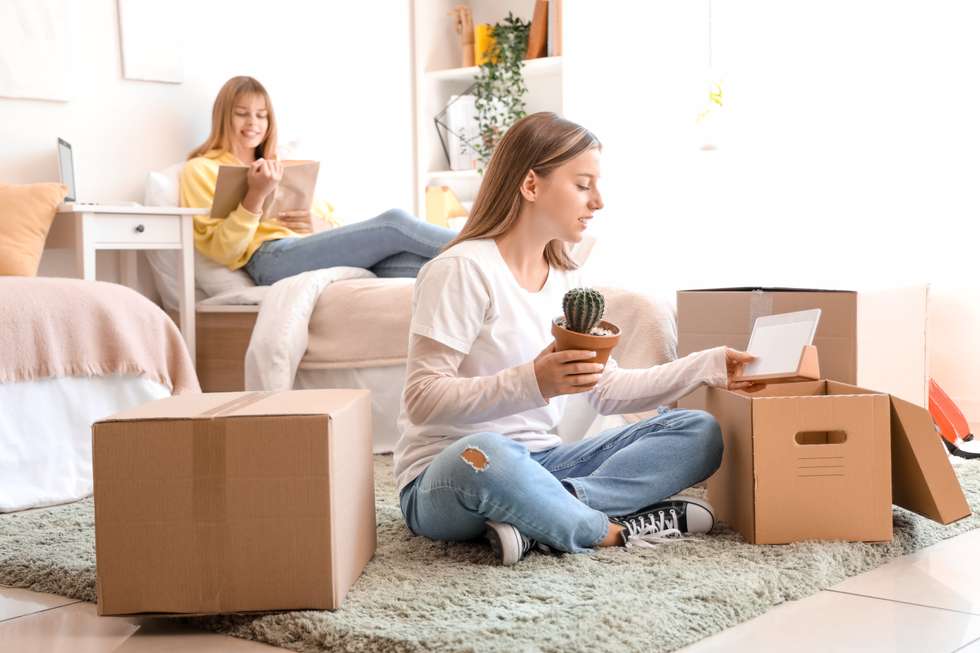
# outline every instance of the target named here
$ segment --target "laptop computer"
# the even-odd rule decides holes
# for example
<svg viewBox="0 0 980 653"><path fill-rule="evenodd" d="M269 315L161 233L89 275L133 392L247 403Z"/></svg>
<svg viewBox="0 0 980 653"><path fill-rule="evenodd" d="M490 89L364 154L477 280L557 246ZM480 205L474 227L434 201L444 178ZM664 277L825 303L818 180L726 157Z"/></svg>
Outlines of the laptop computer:
<svg viewBox="0 0 980 653"><path fill-rule="evenodd" d="M58 150L59 176L60 182L66 186L67 192L63 202L81 205L131 206L140 206L140 202L126 201L82 201L77 198L76 191L75 171L72 147L66 140L58 137Z"/></svg>

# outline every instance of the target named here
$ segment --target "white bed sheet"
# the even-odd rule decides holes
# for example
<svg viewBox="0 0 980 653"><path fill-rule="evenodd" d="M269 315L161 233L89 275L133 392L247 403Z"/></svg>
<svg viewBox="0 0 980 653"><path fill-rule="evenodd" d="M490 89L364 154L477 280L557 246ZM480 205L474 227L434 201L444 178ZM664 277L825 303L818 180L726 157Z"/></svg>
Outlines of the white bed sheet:
<svg viewBox="0 0 980 653"><path fill-rule="evenodd" d="M381 367L337 369L305 369L301 366L294 380L294 389L333 388L363 388L372 391L373 440L372 445L373 453L388 453L393 452L399 436L397 426L401 396L405 380L406 370L405 364ZM571 396L566 406L566 412L557 428L557 432L564 442L574 442L594 435L606 429L624 425L627 421L620 416L599 416L582 394Z"/></svg>
<svg viewBox="0 0 980 653"><path fill-rule="evenodd" d="M321 369L305 369L301 366L294 379L293 389L339 388L363 388L371 391L373 432L372 448L374 453L386 453L393 452L398 439L397 420L400 408L401 395L405 380L406 369L405 364L370 368Z"/></svg>
<svg viewBox="0 0 980 653"><path fill-rule="evenodd" d="M167 387L138 375L109 375L97 377L69 377L0 384L0 513L75 501L92 494L91 424L111 414L142 403L172 395Z"/></svg>

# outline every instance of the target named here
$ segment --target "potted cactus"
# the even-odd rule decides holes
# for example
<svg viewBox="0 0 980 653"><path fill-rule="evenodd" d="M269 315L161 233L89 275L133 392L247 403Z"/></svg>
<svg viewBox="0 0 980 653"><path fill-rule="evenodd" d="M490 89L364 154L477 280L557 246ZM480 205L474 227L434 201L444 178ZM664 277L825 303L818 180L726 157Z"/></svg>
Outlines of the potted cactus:
<svg viewBox="0 0 980 653"><path fill-rule="evenodd" d="M620 328L607 320L602 320L605 308L604 296L599 292L589 288L575 288L567 292L563 298L563 315L555 319L552 324L552 333L555 338L557 351L571 349L595 351L597 355L593 362L606 363L612 350L620 339Z"/></svg>

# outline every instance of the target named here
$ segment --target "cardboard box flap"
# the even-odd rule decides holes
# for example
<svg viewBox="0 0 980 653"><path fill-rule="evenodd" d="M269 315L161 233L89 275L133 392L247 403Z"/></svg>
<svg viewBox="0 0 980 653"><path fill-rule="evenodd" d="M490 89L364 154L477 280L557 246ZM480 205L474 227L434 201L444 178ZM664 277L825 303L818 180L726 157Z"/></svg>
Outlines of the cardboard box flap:
<svg viewBox="0 0 980 653"><path fill-rule="evenodd" d="M779 287L743 286L745 287L730 287L708 288L682 290L678 292L830 292L855 293L856 291L847 290L831 289L799 288Z"/></svg>
<svg viewBox="0 0 980 653"><path fill-rule="evenodd" d="M825 380L805 381L781 384L770 384L760 389L749 392L744 390L735 390L730 392L749 399L761 398L784 397L821 396L828 394L826 379Z"/></svg>
<svg viewBox="0 0 980 653"><path fill-rule="evenodd" d="M890 395L891 413L893 503L942 524L949 524L971 515L971 511L944 447L928 413L924 408ZM829 382L833 386L852 389L857 392L870 392L855 386Z"/></svg>
<svg viewBox="0 0 980 653"><path fill-rule="evenodd" d="M948 524L971 515L971 511L944 447L928 412L922 407L892 396L893 436L893 451L892 470L894 503L905 508L943 524Z"/></svg>
<svg viewBox="0 0 980 653"><path fill-rule="evenodd" d="M330 415L349 406L356 397L369 394L369 390L357 389L314 389L283 392L237 392L175 395L137 406L103 418L100 422L155 420L273 415Z"/></svg>

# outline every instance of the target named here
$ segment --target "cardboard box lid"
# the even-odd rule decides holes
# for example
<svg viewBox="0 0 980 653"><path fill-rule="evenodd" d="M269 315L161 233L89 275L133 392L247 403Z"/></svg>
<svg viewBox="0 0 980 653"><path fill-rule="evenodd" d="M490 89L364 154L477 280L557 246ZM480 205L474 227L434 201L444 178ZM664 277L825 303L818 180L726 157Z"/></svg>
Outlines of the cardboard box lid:
<svg viewBox="0 0 980 653"><path fill-rule="evenodd" d="M690 292L694 293L699 292L833 292L850 293L854 294L857 292L852 290L830 289L799 288L783 287L744 286L742 286L744 287L731 287L709 288L680 290L679 293L686 292Z"/></svg>
<svg viewBox="0 0 980 653"><path fill-rule="evenodd" d="M367 389L312 389L277 392L236 392L175 395L140 405L106 417L97 423L123 421L197 419L256 416L310 415L329 415L344 410L356 399L371 394Z"/></svg>
<svg viewBox="0 0 980 653"><path fill-rule="evenodd" d="M971 515L971 510L966 500L959 482L949 461L947 452L934 428L930 415L925 409L889 394L891 404L892 486L893 503L942 524L948 524ZM849 390L858 393L874 393L875 391L828 380L828 387L838 392Z"/></svg>

